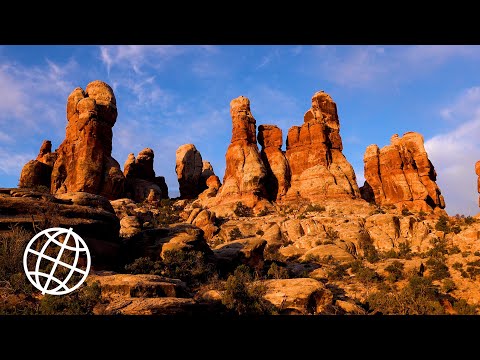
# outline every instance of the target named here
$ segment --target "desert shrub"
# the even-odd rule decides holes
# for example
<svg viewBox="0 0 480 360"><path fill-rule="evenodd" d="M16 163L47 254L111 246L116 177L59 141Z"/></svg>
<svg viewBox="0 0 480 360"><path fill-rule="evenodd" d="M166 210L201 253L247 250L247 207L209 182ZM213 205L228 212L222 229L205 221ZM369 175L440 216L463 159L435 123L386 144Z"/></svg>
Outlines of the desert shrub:
<svg viewBox="0 0 480 360"><path fill-rule="evenodd" d="M463 264L458 262L455 262L452 266L453 269L459 270L463 268Z"/></svg>
<svg viewBox="0 0 480 360"><path fill-rule="evenodd" d="M152 260L148 257L142 257L134 260L132 263L125 265L125 269L128 273L135 274L154 274L155 272L155 261Z"/></svg>
<svg viewBox="0 0 480 360"><path fill-rule="evenodd" d="M429 268L429 277L433 280L441 280L445 278L449 278L451 276L448 267L445 263L445 259L442 257L430 257L426 262L426 264Z"/></svg>
<svg viewBox="0 0 480 360"><path fill-rule="evenodd" d="M374 210L370 211L369 216L370 216L378 214L385 214L385 211L381 208L377 206Z"/></svg>
<svg viewBox="0 0 480 360"><path fill-rule="evenodd" d="M397 254L399 258L404 259L411 259L412 257L412 253L410 245L408 242L400 242L398 245L398 249L399 249Z"/></svg>
<svg viewBox="0 0 480 360"><path fill-rule="evenodd" d="M480 274L480 268L475 266L467 266L466 271L470 279L475 280L478 274L479 276Z"/></svg>
<svg viewBox="0 0 480 360"><path fill-rule="evenodd" d="M328 270L327 271L327 275L329 279L334 280L340 280L347 276L347 271L350 266L349 264L342 264L338 263Z"/></svg>
<svg viewBox="0 0 480 360"><path fill-rule="evenodd" d="M374 270L364 265L362 261L360 260L355 260L357 261L353 261L350 265L352 273L355 274L356 279L360 281L365 284L369 284L374 282L378 282L382 280L381 276Z"/></svg>
<svg viewBox="0 0 480 360"><path fill-rule="evenodd" d="M448 249L448 254L451 255L459 253L461 253L461 252L460 248L456 245L453 246Z"/></svg>
<svg viewBox="0 0 480 360"><path fill-rule="evenodd" d="M231 239L232 240L240 239L244 237L241 231L238 227L234 227L229 233L229 236Z"/></svg>
<svg viewBox="0 0 480 360"><path fill-rule="evenodd" d="M306 216L302 213L298 215L297 218L297 219L301 220L306 218Z"/></svg>
<svg viewBox="0 0 480 360"><path fill-rule="evenodd" d="M239 217L252 217L253 215L253 209L245 205L241 202L237 202L234 209L234 214Z"/></svg>
<svg viewBox="0 0 480 360"><path fill-rule="evenodd" d="M320 205L316 204L308 204L304 211L304 212L308 213L309 212L322 212L326 210L325 206Z"/></svg>
<svg viewBox="0 0 480 360"><path fill-rule="evenodd" d="M39 314L46 315L89 315L93 314L93 310L96 305L101 302L101 288L98 282L95 282L89 285L84 285L78 290L62 296L46 295L41 299L39 309Z"/></svg>
<svg viewBox="0 0 480 360"><path fill-rule="evenodd" d="M409 279L408 285L398 292L389 290L385 288L368 296L366 300L366 306L371 311L376 311L388 315L439 315L445 313L443 307L437 299L437 290L430 279L415 275Z"/></svg>
<svg viewBox="0 0 480 360"><path fill-rule="evenodd" d="M256 235L263 236L264 235L264 231L260 229L256 231Z"/></svg>
<svg viewBox="0 0 480 360"><path fill-rule="evenodd" d="M265 250L264 251L264 259L266 260L273 261L277 261L284 262L286 259L286 257L281 254L278 250L278 247L272 246L266 246Z"/></svg>
<svg viewBox="0 0 480 360"><path fill-rule="evenodd" d="M480 251L475 251L474 254L476 256L480 256Z"/></svg>
<svg viewBox="0 0 480 360"><path fill-rule="evenodd" d="M461 253L462 257L466 258L467 257L471 255L471 252L469 251L465 251Z"/></svg>
<svg viewBox="0 0 480 360"><path fill-rule="evenodd" d="M413 215L407 208L403 208L402 211L402 215L405 216Z"/></svg>
<svg viewBox="0 0 480 360"><path fill-rule="evenodd" d="M328 227L326 230L326 235L328 239L332 241L337 240L339 239L339 235L338 231L337 231L331 227Z"/></svg>
<svg viewBox="0 0 480 360"><path fill-rule="evenodd" d="M228 277L225 286L225 290L222 296L222 302L229 310L238 315L255 315L274 314L274 306L263 298L266 292L265 286L259 283L254 282L254 279L250 272L250 269L246 265L241 265L236 268L233 274Z"/></svg>
<svg viewBox="0 0 480 360"><path fill-rule="evenodd" d="M468 278L470 277L468 273L464 270L462 269L460 272L462 277L464 278Z"/></svg>
<svg viewBox="0 0 480 360"><path fill-rule="evenodd" d="M195 286L208 281L216 273L214 265L210 263L204 254L199 251L192 251L170 250L164 253L162 259L154 261L146 257L139 258L130 264L125 265L125 269L128 273L137 274L150 274L159 275L171 278L176 278L186 282L188 285Z"/></svg>
<svg viewBox="0 0 480 360"><path fill-rule="evenodd" d="M439 238L431 240L431 244L433 245L432 248L427 251L426 255L432 257L440 257L444 255L448 254L447 243L448 242L444 239L437 239Z"/></svg>
<svg viewBox="0 0 480 360"><path fill-rule="evenodd" d="M320 262L321 262L321 260L319 256L311 253L309 254L307 254L303 259L302 263Z"/></svg>
<svg viewBox="0 0 480 360"><path fill-rule="evenodd" d="M450 227L450 231L454 233L455 234L457 234L461 232L461 229L459 225L454 225Z"/></svg>
<svg viewBox="0 0 480 360"><path fill-rule="evenodd" d="M451 231L448 217L444 215L441 215L437 221L435 225L435 229L438 231L443 231L444 233L448 233Z"/></svg>
<svg viewBox="0 0 480 360"><path fill-rule="evenodd" d="M418 214L420 217L424 217L428 215L427 213L421 210Z"/></svg>
<svg viewBox="0 0 480 360"><path fill-rule="evenodd" d="M464 221L466 225L470 225L476 222L476 219L475 218L471 216L467 216L464 220Z"/></svg>
<svg viewBox="0 0 480 360"><path fill-rule="evenodd" d="M387 280L392 281L390 282L395 282L404 278L404 265L401 261L395 260L384 269L389 273Z"/></svg>
<svg viewBox="0 0 480 360"><path fill-rule="evenodd" d="M277 265L274 261L270 266L270 267L267 273L267 277L273 279L287 279L289 278L289 274L288 270L284 267Z"/></svg>
<svg viewBox="0 0 480 360"><path fill-rule="evenodd" d="M399 258L398 254L393 248L389 250L382 253L381 256L383 259L398 258Z"/></svg>
<svg viewBox="0 0 480 360"><path fill-rule="evenodd" d="M458 315L477 315L477 311L478 307L477 305L471 305L464 299L459 299L453 303L453 309L456 311Z"/></svg>
<svg viewBox="0 0 480 360"><path fill-rule="evenodd" d="M467 265L475 266L480 267L480 260L474 260L476 261L471 261L467 262Z"/></svg>
<svg viewBox="0 0 480 360"><path fill-rule="evenodd" d="M445 278L442 284L442 290L446 293L448 293L456 289L456 285L454 281L452 279L448 278L446 280Z"/></svg>
<svg viewBox="0 0 480 360"><path fill-rule="evenodd" d="M270 211L266 208L262 209L257 215L258 217L262 217L270 214Z"/></svg>
<svg viewBox="0 0 480 360"><path fill-rule="evenodd" d="M377 250L373 244L373 241L367 232L363 232L360 237L359 244L360 249L362 249L364 254L364 258L370 263L374 263L380 260L380 258L379 254Z"/></svg>
<svg viewBox="0 0 480 360"><path fill-rule="evenodd" d="M324 240L321 244L325 245L334 244L334 241L330 240Z"/></svg>
<svg viewBox="0 0 480 360"><path fill-rule="evenodd" d="M161 199L159 203L155 206L159 213L155 215L156 226L167 226L174 223L181 221L180 213L182 209L179 209L173 205L176 200L170 199Z"/></svg>
<svg viewBox="0 0 480 360"><path fill-rule="evenodd" d="M23 255L26 246L34 234L20 227L15 226L8 232L0 234L0 282L5 282L6 286L13 290L28 294L29 294L35 289L28 280L24 272L23 265Z"/></svg>

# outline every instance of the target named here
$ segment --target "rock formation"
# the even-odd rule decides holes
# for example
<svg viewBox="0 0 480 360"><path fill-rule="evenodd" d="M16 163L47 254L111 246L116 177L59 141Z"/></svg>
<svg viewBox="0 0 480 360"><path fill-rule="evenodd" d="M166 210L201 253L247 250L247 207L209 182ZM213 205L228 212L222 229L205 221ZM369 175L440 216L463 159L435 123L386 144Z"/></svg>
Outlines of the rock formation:
<svg viewBox="0 0 480 360"><path fill-rule="evenodd" d="M154 151L149 148L145 148L138 153L137 157L132 153L129 154L127 159L124 164L124 169L123 173L126 179L125 186L125 195L137 202L141 202L145 200L152 201L168 198L168 189L163 176L156 176L153 166L154 160Z"/></svg>
<svg viewBox="0 0 480 360"><path fill-rule="evenodd" d="M175 169L179 185L180 197L183 199L192 199L197 197L206 187L206 185L201 189L201 180L204 163L203 165L202 157L200 153L193 144L184 144L179 147L176 152L176 164Z"/></svg>
<svg viewBox="0 0 480 360"><path fill-rule="evenodd" d="M364 175L366 180L361 192L367 201L373 201L378 205L394 205L398 208L405 208L416 211L431 211L437 208L443 209L445 205L444 199L439 188L436 183L436 173L433 165L429 159L424 147L424 140L421 134L414 132L407 132L401 138L396 134L392 136L390 145L385 146L381 149L376 145L368 146L364 155ZM373 192L374 199L370 198Z"/></svg>
<svg viewBox="0 0 480 360"><path fill-rule="evenodd" d="M477 192L480 194L480 161L477 161L475 165L475 171L477 175L478 179L477 180ZM480 196L479 197L479 207L480 205Z"/></svg>
<svg viewBox="0 0 480 360"><path fill-rule="evenodd" d="M116 122L117 114L116 100L113 91L109 85L101 81L97 80L88 84L85 90L78 87L69 95L66 108L68 124L66 128L66 138L56 151L57 159L53 167L51 181L51 193L62 193L79 191L102 195L111 200L120 197L123 192L125 179L118 163L111 155L112 149L112 128Z"/></svg>
<svg viewBox="0 0 480 360"><path fill-rule="evenodd" d="M269 200L272 201L280 200L285 196L290 185L290 167L284 153L281 149L283 141L282 138L282 130L274 125L260 125L258 129L258 141L262 147L261 153L261 157L266 168L267 173L266 180L266 188Z"/></svg>
<svg viewBox="0 0 480 360"><path fill-rule="evenodd" d="M232 135L231 142L226 153L226 168L222 186L220 188L216 198L218 204L242 202L249 207L254 207L260 199L266 198L265 180L267 173L259 152L257 145L256 134L256 121L250 110L250 102L248 98L241 96L232 100L230 104L230 112L232 119Z"/></svg>
<svg viewBox="0 0 480 360"><path fill-rule="evenodd" d="M44 140L36 159L32 160L25 164L21 172L19 183L19 187L28 187L43 186L50 189L51 175L56 158L56 153L51 151L52 143L48 140Z"/></svg>
<svg viewBox="0 0 480 360"><path fill-rule="evenodd" d="M314 94L312 98L312 107L304 114L304 124L300 126L294 126L289 129L287 137L286 155L291 169L291 185L286 196L286 200L295 201L302 197L311 200L318 200L326 198L353 197L359 197L360 195L353 168L343 155L342 151L343 147L339 131L340 127L336 104L329 95L321 91Z"/></svg>

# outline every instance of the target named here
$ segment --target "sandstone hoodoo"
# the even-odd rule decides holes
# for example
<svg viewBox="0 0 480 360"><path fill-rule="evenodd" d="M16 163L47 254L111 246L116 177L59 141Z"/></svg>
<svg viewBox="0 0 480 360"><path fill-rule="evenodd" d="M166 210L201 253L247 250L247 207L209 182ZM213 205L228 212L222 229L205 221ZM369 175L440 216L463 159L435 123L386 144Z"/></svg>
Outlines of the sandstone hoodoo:
<svg viewBox="0 0 480 360"><path fill-rule="evenodd" d="M262 148L261 153L261 157L267 170L266 185L267 194L270 201L282 200L284 196L285 196L290 185L290 167L284 153L281 149L283 141L282 138L282 130L278 127L274 125L260 125L258 129L258 141Z"/></svg>
<svg viewBox="0 0 480 360"><path fill-rule="evenodd" d="M232 135L231 142L228 148L225 156L226 160L226 168L222 185L218 192L216 199L218 203L224 204L229 203L243 202L247 207L254 207L261 198L266 199L265 181L267 173L259 152L257 144L256 131L256 121L251 112L250 107L250 100L243 96L232 100L230 104L230 112L232 119Z"/></svg>
<svg viewBox="0 0 480 360"><path fill-rule="evenodd" d="M197 197L206 187L205 182L207 181L202 176L204 165L201 154L200 153L193 144L184 144L179 147L176 152L176 164L175 169L179 185L180 197L184 199L192 199ZM209 163L204 166L208 168Z"/></svg>
<svg viewBox="0 0 480 360"><path fill-rule="evenodd" d="M36 159L28 162L23 168L20 176L19 187L28 187L43 186L49 189L50 187L52 169L57 156L55 152L51 152L52 143L48 140L44 140Z"/></svg>
<svg viewBox="0 0 480 360"><path fill-rule="evenodd" d="M117 110L115 96L110 86L102 81L97 80L88 84L85 90L78 87L69 95L66 108L68 124L66 128L66 137L56 152L58 157L53 167L51 179L51 193L62 193L79 191L102 195L110 199L114 199L120 197L124 190L124 184L125 178L117 161L111 156L112 148L112 130L117 118Z"/></svg>
<svg viewBox="0 0 480 360"><path fill-rule="evenodd" d="M327 198L350 198L361 197L353 168L342 153L343 147L340 135L340 127L336 104L327 93L321 91L314 94L312 98L312 107L304 114L304 124L300 126L293 126L288 131L286 147L286 155L291 171L291 186L286 195L286 201L295 201L301 198L308 199L312 201L321 200Z"/></svg>
<svg viewBox="0 0 480 360"><path fill-rule="evenodd" d="M432 211L438 208L442 210L445 206L444 199L438 186L435 181L437 175L424 147L424 140L421 134L414 132L407 132L401 138L396 134L392 136L390 145L380 148L375 144L368 146L364 155L364 168L365 184L362 188L362 194L365 199L378 205L394 205L398 208L405 208L416 211Z"/></svg>
<svg viewBox="0 0 480 360"><path fill-rule="evenodd" d="M146 199L150 201L168 198L168 189L163 176L156 176L153 166L154 160L154 151L150 148L145 148L138 153L137 157L132 153L129 154L127 159L124 164L124 170L123 172L126 179L125 186L125 196L138 202L142 202Z"/></svg>

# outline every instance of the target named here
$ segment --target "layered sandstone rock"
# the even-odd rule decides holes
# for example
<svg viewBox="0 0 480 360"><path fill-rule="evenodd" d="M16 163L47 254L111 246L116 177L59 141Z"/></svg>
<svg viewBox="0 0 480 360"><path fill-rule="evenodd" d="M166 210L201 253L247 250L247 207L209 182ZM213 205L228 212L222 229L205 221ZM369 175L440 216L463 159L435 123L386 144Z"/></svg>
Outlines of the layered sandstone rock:
<svg viewBox="0 0 480 360"><path fill-rule="evenodd" d="M145 200L152 202L162 199L168 198L168 189L163 176L156 176L153 166L154 162L154 151L149 148L145 148L138 153L137 157L132 153L129 154L124 164L124 170L123 172L126 179L125 186L125 195L137 202L141 202Z"/></svg>
<svg viewBox="0 0 480 360"><path fill-rule="evenodd" d="M220 190L221 184L220 179L215 175L211 175L206 181L206 190L205 190L200 194L198 195L199 199L206 199L215 197L218 192L219 188Z"/></svg>
<svg viewBox="0 0 480 360"><path fill-rule="evenodd" d="M206 187L207 185L201 186L201 181L204 164L200 153L193 144L184 144L177 149L176 154L176 164L175 169L179 185L180 197L186 199L192 199L197 197Z"/></svg>
<svg viewBox="0 0 480 360"><path fill-rule="evenodd" d="M124 176L117 161L111 157L112 147L112 128L116 122L117 114L116 100L113 91L109 85L101 81L97 80L88 84L85 90L78 87L69 95L66 108L68 124L66 128L66 138L57 150L57 159L53 167L51 181L51 193L63 193L75 191L86 192L102 195L110 199L114 199L120 197L124 189Z"/></svg>
<svg viewBox="0 0 480 360"><path fill-rule="evenodd" d="M364 174L366 181L362 191L364 198L368 201L372 201L372 192L376 205L394 205L398 208L405 208L416 211L431 211L438 208L442 210L445 206L444 199L439 188L436 183L436 173L433 165L429 159L424 147L424 140L421 134L414 132L407 132L401 138L396 134L392 136L390 145L385 146L381 149L376 145L368 146L364 155Z"/></svg>
<svg viewBox="0 0 480 360"><path fill-rule="evenodd" d="M266 188L269 200L274 201L278 200L281 201L286 194L290 184L290 167L284 153L281 149L283 141L282 138L282 130L274 125L260 125L258 129L258 141L262 147L261 153L261 157L266 168L267 173L266 180Z"/></svg>
<svg viewBox="0 0 480 360"><path fill-rule="evenodd" d="M477 192L480 194L480 161L477 161L475 165L475 171L478 178L477 179ZM480 205L480 196L479 197L479 207Z"/></svg>
<svg viewBox="0 0 480 360"><path fill-rule="evenodd" d="M286 155L291 171L291 185L286 196L286 201L295 201L302 197L313 201L327 198L354 197L360 196L355 174L353 168L342 153L343 146L339 131L340 127L336 104L329 95L321 91L314 94L312 98L312 107L304 114L304 124L300 126L293 126L288 130Z"/></svg>
<svg viewBox="0 0 480 360"><path fill-rule="evenodd" d="M216 197L216 205L240 202L249 207L255 207L261 198L266 198L265 180L267 173L259 152L257 145L256 134L256 121L250 110L250 102L248 98L241 96L232 100L230 104L230 112L232 119L232 135L231 142L226 153L226 168L223 183Z"/></svg>
<svg viewBox="0 0 480 360"><path fill-rule="evenodd" d="M51 151L52 143L48 140L44 140L36 159L34 160L30 160L22 169L19 182L19 187L23 188L28 187L43 186L50 189L51 175L56 158L56 153Z"/></svg>

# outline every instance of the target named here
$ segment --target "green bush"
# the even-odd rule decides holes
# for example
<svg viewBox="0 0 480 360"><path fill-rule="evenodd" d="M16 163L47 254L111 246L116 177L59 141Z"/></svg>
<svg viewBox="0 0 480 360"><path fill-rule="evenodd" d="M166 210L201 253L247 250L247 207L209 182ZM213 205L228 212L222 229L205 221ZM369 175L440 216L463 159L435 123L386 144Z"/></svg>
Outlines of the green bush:
<svg viewBox="0 0 480 360"><path fill-rule="evenodd" d="M446 280L445 278L442 284L442 290L446 293L448 293L456 289L456 285L454 281L452 279L448 278Z"/></svg>
<svg viewBox="0 0 480 360"><path fill-rule="evenodd" d="M457 312L458 315L478 315L477 311L478 307L477 305L470 305L466 300L462 299L455 301L453 305L453 309Z"/></svg>
<svg viewBox="0 0 480 360"><path fill-rule="evenodd" d="M427 260L426 264L429 268L430 272L429 271L429 275L432 280L442 280L442 279L451 277L448 267L445 263L445 259L442 257L431 257Z"/></svg>
<svg viewBox="0 0 480 360"><path fill-rule="evenodd" d="M331 227L328 227L326 230L326 235L329 240L334 241L339 239L339 235L338 231L337 231Z"/></svg>
<svg viewBox="0 0 480 360"><path fill-rule="evenodd" d="M452 266L452 268L461 271L459 270L463 268L463 264L458 262L455 262Z"/></svg>
<svg viewBox="0 0 480 360"><path fill-rule="evenodd" d="M474 254L476 256L480 256L480 251L475 251Z"/></svg>
<svg viewBox="0 0 480 360"><path fill-rule="evenodd" d="M308 213L309 212L322 212L326 210L325 206L323 206L316 204L308 204L304 211L304 212Z"/></svg>
<svg viewBox="0 0 480 360"><path fill-rule="evenodd" d="M241 231L238 227L234 227L229 233L229 236L231 239L232 240L240 239L244 237Z"/></svg>
<svg viewBox="0 0 480 360"><path fill-rule="evenodd" d="M179 279L186 282L189 286L196 286L202 283L208 282L211 277L216 273L214 265L210 263L203 253L199 251L192 251L170 250L163 253L163 260L158 260L154 261L146 257L138 258L132 263L125 266L125 270L129 273L136 274L151 274L164 276L166 277Z"/></svg>
<svg viewBox="0 0 480 360"><path fill-rule="evenodd" d="M78 290L62 296L46 295L41 299L39 309L39 314L46 315L92 315L95 305L101 302L101 288L98 282L95 282L90 285L84 285Z"/></svg>
<svg viewBox="0 0 480 360"><path fill-rule="evenodd" d="M403 208L402 211L402 215L405 216L413 215L407 208Z"/></svg>
<svg viewBox="0 0 480 360"><path fill-rule="evenodd" d="M264 235L264 231L260 229L256 231L256 235L263 236Z"/></svg>
<svg viewBox="0 0 480 360"><path fill-rule="evenodd" d="M222 297L222 302L229 310L238 315L263 315L274 314L274 306L263 298L266 293L266 287L258 283L255 283L248 267L244 265L241 265L236 268L233 274L228 277Z"/></svg>
<svg viewBox="0 0 480 360"><path fill-rule="evenodd" d="M460 248L456 245L452 246L452 247L448 249L448 254L451 255L459 253L461 253L461 252Z"/></svg>
<svg viewBox="0 0 480 360"><path fill-rule="evenodd" d="M446 234L450 232L451 231L448 217L444 215L441 215L437 221L435 225L435 229L438 231L442 231Z"/></svg>
<svg viewBox="0 0 480 360"><path fill-rule="evenodd" d="M237 202L235 207L234 210L234 214L239 217L252 217L253 215L253 209L249 207L248 207L241 202Z"/></svg>
<svg viewBox="0 0 480 360"><path fill-rule="evenodd" d="M176 200L170 199L161 199L159 203L154 207L158 210L158 214L155 215L155 219L156 225L161 227L163 226L167 226L174 223L180 222L181 220L180 214L181 210L173 205Z"/></svg>
<svg viewBox="0 0 480 360"><path fill-rule="evenodd" d="M257 215L259 217L261 217L266 216L270 214L270 211L266 208L262 209Z"/></svg>
<svg viewBox="0 0 480 360"><path fill-rule="evenodd" d="M414 275L409 281L408 285L398 292L389 290L385 288L368 296L366 300L366 305L369 311L375 311L387 315L440 315L445 314L444 308L440 303L437 298L438 291L430 279Z"/></svg>
<svg viewBox="0 0 480 360"><path fill-rule="evenodd" d="M276 264L277 263L272 263L267 273L267 277L273 279L288 279L289 277L289 273L287 269Z"/></svg>
<svg viewBox="0 0 480 360"><path fill-rule="evenodd" d="M378 282L382 280L381 276L375 271L369 267L365 266L361 260L355 260L357 261L353 261L350 265L352 273L355 274L356 279L357 279L364 284L369 284L374 282Z"/></svg>
<svg viewBox="0 0 480 360"><path fill-rule="evenodd" d="M395 282L404 278L404 264L401 262L397 260L393 261L392 262L392 263L386 267L385 268L385 272L386 270L389 274L387 278L387 280L392 281L390 282Z"/></svg>
<svg viewBox="0 0 480 360"><path fill-rule="evenodd" d="M367 232L362 232L360 237L359 244L360 249L362 249L364 254L364 258L370 263L374 263L380 260L380 258L379 254L377 250L373 244L373 241Z"/></svg>
<svg viewBox="0 0 480 360"><path fill-rule="evenodd" d="M464 220L464 221L466 225L470 225L476 222L476 219L475 218L471 216L467 216Z"/></svg>
<svg viewBox="0 0 480 360"><path fill-rule="evenodd" d="M340 280L347 276L347 271L350 266L349 264L342 264L336 263L331 269L327 270L327 275L328 279L335 280Z"/></svg>

